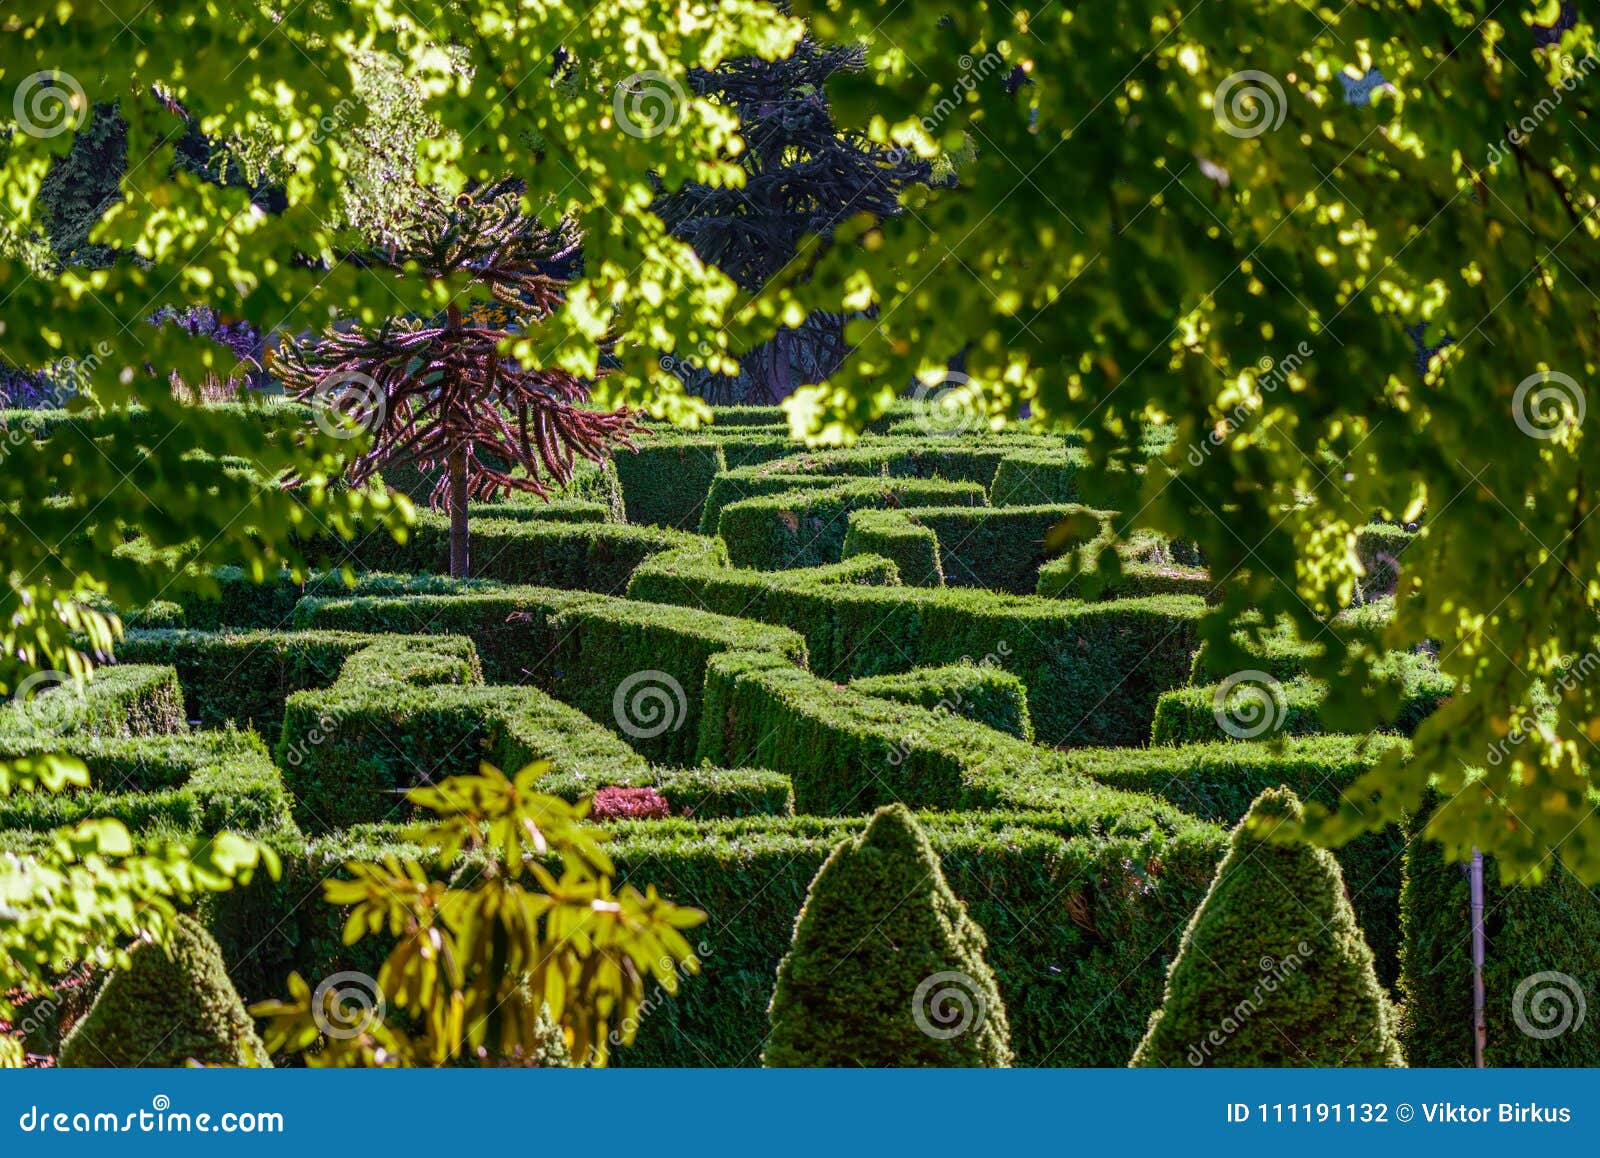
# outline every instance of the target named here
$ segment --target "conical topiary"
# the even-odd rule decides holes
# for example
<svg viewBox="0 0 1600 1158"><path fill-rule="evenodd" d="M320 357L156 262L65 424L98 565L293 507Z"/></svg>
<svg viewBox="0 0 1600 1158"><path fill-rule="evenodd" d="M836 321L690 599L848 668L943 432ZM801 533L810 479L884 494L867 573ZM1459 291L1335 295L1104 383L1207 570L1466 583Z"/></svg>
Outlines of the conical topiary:
<svg viewBox="0 0 1600 1158"><path fill-rule="evenodd" d="M64 1067L182 1067L191 1061L220 1066L270 1066L269 1058L228 976L219 947L203 927L181 914L174 922L168 946L145 942L132 951L129 967L112 973L89 1011L62 1043L58 1064Z"/></svg>
<svg viewBox="0 0 1600 1158"><path fill-rule="evenodd" d="M833 850L812 882L796 924L790 951L781 963L769 1012L771 1030L762 1059L768 1067L899 1066L1006 1066L1012 1063L1007 1021L994 975L983 959L987 939L944 879L938 858L909 811L902 804L879 809L861 836Z"/></svg>
<svg viewBox="0 0 1600 1158"><path fill-rule="evenodd" d="M1302 804L1290 790L1282 788L1262 792L1234 832L1228 853L1186 931L1168 976L1165 996L1133 1058L1133 1066L1327 1067L1404 1065L1391 1007L1376 978L1372 954L1357 924L1338 863L1329 851L1300 844L1277 844L1266 838L1277 826L1303 816Z"/></svg>

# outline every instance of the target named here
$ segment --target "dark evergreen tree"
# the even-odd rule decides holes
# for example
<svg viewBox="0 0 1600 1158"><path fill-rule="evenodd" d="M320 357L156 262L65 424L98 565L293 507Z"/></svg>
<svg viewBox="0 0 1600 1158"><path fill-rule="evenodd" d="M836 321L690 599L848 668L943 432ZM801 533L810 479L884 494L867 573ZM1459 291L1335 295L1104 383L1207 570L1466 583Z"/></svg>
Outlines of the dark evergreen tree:
<svg viewBox="0 0 1600 1158"><path fill-rule="evenodd" d="M771 1028L762 1062L768 1067L1009 1066L1012 1059L1006 1015L995 978L983 957L987 938L944 879L939 859L910 812L901 804L879 809L862 835L835 848L813 880L796 923L791 949L781 963L769 1011Z"/></svg>
<svg viewBox="0 0 1600 1158"><path fill-rule="evenodd" d="M689 184L660 198L654 207L673 233L692 245L700 257L725 271L745 292L756 293L795 259L803 239L815 235L828 242L840 224L863 212L883 219L899 212L899 193L906 185L929 180L929 164L835 125L824 87L837 73L862 71L865 63L861 48L824 45L807 36L784 59L737 58L710 70L692 69L689 82L695 93L731 108L738 116L745 149L737 158L747 176L742 189ZM774 338L741 357L742 395L729 395L730 379L684 365L677 371L689 388L719 402L775 403L807 380L824 380L847 354L843 315L817 312L796 329L780 329Z"/></svg>
<svg viewBox="0 0 1600 1158"><path fill-rule="evenodd" d="M1131 1063L1138 1067L1367 1067L1404 1065L1391 1006L1376 978L1373 959L1347 896L1340 867L1330 851L1301 844L1276 843L1269 837L1275 828L1303 818L1303 806L1293 792L1281 787L1263 792L1234 831L1228 851L1207 894L1191 920L1169 972L1163 1005L1154 1015Z"/></svg>

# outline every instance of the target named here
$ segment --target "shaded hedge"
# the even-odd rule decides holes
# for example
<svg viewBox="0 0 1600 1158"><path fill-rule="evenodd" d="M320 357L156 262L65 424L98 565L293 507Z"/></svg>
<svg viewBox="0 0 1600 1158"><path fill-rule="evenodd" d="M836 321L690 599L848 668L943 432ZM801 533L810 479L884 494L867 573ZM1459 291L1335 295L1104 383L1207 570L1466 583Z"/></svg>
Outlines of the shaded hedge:
<svg viewBox="0 0 1600 1158"><path fill-rule="evenodd" d="M232 1067L271 1067L269 1057L227 974L221 951L203 926L181 914L173 921L169 946L144 943L133 948L128 967L111 973L86 1016L74 1026L62 1043L58 1063L65 1068L177 1068L195 1061L205 1065Z"/></svg>
<svg viewBox="0 0 1600 1158"><path fill-rule="evenodd" d="M1147 742L1159 693L1186 683L1204 603L1176 597L1083 604L983 592L843 584L824 571L776 573L731 569L715 550L673 552L642 566L630 587L630 597L678 604L797 627L806 637L812 671L833 680L987 659L1020 677L1028 690L1029 709L1041 744L1133 746ZM885 567L860 556L862 567Z"/></svg>
<svg viewBox="0 0 1600 1158"><path fill-rule="evenodd" d="M694 762L707 662L716 653L732 650L766 651L802 668L806 662L805 638L790 629L681 607L620 600L603 600L576 605L553 616L549 626L554 639L555 695L625 736L633 747L655 762L678 765Z"/></svg>
<svg viewBox="0 0 1600 1158"><path fill-rule="evenodd" d="M1600 894L1579 884L1559 863L1551 862L1549 879L1537 886L1501 883L1494 858L1486 858L1484 876L1486 1037L1485 1064L1497 1067L1600 1067L1600 1020L1592 1007L1580 1024L1576 1019L1579 994L1592 998L1600 989ZM1445 861L1440 844L1419 836L1411 842L1406 855L1400 917L1402 938L1399 990L1404 1002L1400 1032L1410 1063L1419 1067L1470 1067L1473 1063L1473 1018L1470 887L1467 863ZM1519 1009L1525 1024L1543 1037L1530 1034L1517 1021ZM1418 832L1427 818L1415 818Z"/></svg>
<svg viewBox="0 0 1600 1158"><path fill-rule="evenodd" d="M1035 592L1040 569L1050 554L1100 536L1108 514L1073 505L1003 507L904 507L881 511L858 511L851 513L844 554L875 553L895 560L906 583L919 586L973 587L1022 595ZM914 530L927 530L935 537L932 552L919 537L914 547L904 536Z"/></svg>
<svg viewBox="0 0 1600 1158"><path fill-rule="evenodd" d="M713 478L728 467L720 439L663 436L640 439L635 452L619 451L612 458L621 486L627 522L685 530L698 529L702 510Z"/></svg>
<svg viewBox="0 0 1600 1158"><path fill-rule="evenodd" d="M1344 790L1390 752L1407 750L1407 742L1395 736L1364 737L1333 735L1289 739L1278 743L1226 741L1135 749L1076 749L1066 754L1065 766L1082 776L1127 791L1152 795L1206 821L1230 827L1238 823L1261 792L1284 785L1304 800L1335 806ZM1336 852L1361 928L1374 953L1378 976L1386 986L1396 984L1401 948L1400 904L1406 836L1401 826L1391 825L1379 832L1362 835Z"/></svg>
<svg viewBox="0 0 1600 1158"><path fill-rule="evenodd" d="M1221 829L1173 814L1176 827L1129 825L1122 794L1090 795L1049 814L986 813L919 816L951 887L991 938L987 958L999 982L1019 1065L1124 1065L1160 999L1163 976L1186 919L1202 897L1226 843ZM620 822L609 850L622 876L641 886L655 882L672 900L707 910L712 920L691 935L703 968L673 999L657 994L634 1047L616 1052L614 1065L756 1065L767 1030L767 1006L807 888L832 847L861 831L866 820L796 817L697 822L679 820ZM397 851L393 829L362 829L283 846L284 877L206 899L208 922L230 962L235 983L249 1001L277 995L290 968L312 977L352 968L374 974L385 952L380 937L344 947L339 909L303 901L347 861Z"/></svg>
<svg viewBox="0 0 1600 1158"><path fill-rule="evenodd" d="M984 488L973 482L888 478L847 482L831 487L794 490L737 501L722 508L717 532L727 545L729 558L737 565L769 571L799 568L841 562L851 512L863 508L961 504L976 507L986 503Z"/></svg>

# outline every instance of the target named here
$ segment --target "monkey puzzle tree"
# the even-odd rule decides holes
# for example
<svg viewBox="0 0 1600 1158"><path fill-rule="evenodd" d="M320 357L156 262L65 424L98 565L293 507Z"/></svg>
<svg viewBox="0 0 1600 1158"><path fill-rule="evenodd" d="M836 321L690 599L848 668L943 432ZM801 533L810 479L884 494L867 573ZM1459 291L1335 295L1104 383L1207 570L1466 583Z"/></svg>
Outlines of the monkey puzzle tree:
<svg viewBox="0 0 1600 1158"><path fill-rule="evenodd" d="M755 294L797 260L808 237L828 241L841 223L861 213L882 219L898 212L900 189L928 179L932 167L909 151L873 142L862 133L837 127L824 88L832 76L864 72L866 56L859 45L831 45L805 36L789 55L773 61L752 56L728 60L714 69L695 69L688 76L693 91L737 112L744 147L735 159L744 172L743 185L687 184L657 200L654 209L673 232L693 246L699 257L726 272L746 293ZM808 312L799 327L782 329L742 358L740 377L748 381L748 394L738 399L718 396L719 375L676 364L697 390L716 401L777 402L802 382L822 380L845 358L844 314L824 309Z"/></svg>
<svg viewBox="0 0 1600 1158"><path fill-rule="evenodd" d="M559 366L530 368L502 352L517 330L547 318L559 308L580 242L569 220L550 229L520 209L521 187L504 181L476 194L463 193L452 201L425 192L414 228L367 260L399 270L412 267L427 279L442 281L463 275L492 293L496 306L477 308L452 299L439 319L395 318L373 328L334 329L319 339L286 341L275 363L287 388L318 409L319 423L335 415L372 435L370 447L351 462L346 478L355 486L368 481L383 467L410 464L438 475L431 501L450 513L450 574L464 579L469 573L468 503L512 490L547 496L550 485L568 482L578 455L599 462L613 445L626 445L636 420L624 409L604 413L582 408L588 392L583 380Z"/></svg>

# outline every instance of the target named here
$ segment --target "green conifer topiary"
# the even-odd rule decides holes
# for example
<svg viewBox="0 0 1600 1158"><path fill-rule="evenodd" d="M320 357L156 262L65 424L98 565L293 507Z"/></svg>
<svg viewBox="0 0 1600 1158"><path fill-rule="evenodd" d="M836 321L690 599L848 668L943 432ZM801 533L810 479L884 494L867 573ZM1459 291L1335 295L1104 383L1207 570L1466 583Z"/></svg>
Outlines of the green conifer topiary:
<svg viewBox="0 0 1600 1158"><path fill-rule="evenodd" d="M983 957L987 939L944 879L938 858L908 809L898 804L879 809L862 835L835 848L814 878L796 924L790 951L781 963L769 1013L771 1030L762 1059L768 1067L889 1066L1009 1066L1012 1060L1006 1016L994 976Z"/></svg>
<svg viewBox="0 0 1600 1158"><path fill-rule="evenodd" d="M1376 978L1372 953L1358 927L1336 858L1325 849L1274 843L1268 838L1275 828L1304 814L1300 800L1286 788L1263 791L1233 833L1229 851L1187 929L1169 973L1162 1008L1155 1013L1131 1064L1145 1067L1212 1066L1251 1067L1404 1066L1392 1010Z"/></svg>
<svg viewBox="0 0 1600 1158"><path fill-rule="evenodd" d="M191 1061L220 1066L270 1066L270 1060L226 972L220 949L203 927L181 914L174 923L168 946L145 942L133 950L129 967L112 973L89 1011L62 1043L58 1063L64 1067L182 1067Z"/></svg>

